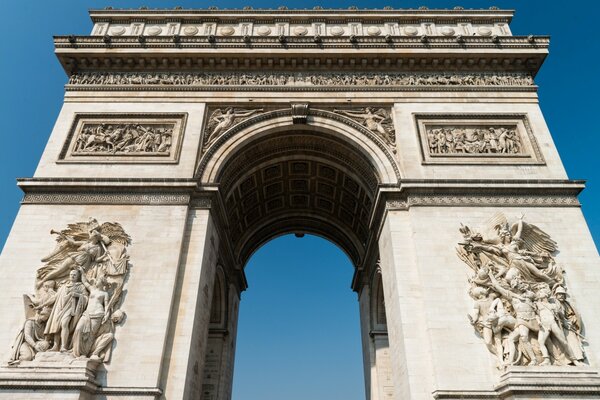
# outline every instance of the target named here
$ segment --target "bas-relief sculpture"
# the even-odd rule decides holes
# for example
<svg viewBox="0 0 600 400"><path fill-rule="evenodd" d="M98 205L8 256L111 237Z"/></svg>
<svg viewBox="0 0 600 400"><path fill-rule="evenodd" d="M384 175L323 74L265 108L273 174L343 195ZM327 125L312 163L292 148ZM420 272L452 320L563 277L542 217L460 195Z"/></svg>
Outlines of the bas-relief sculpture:
<svg viewBox="0 0 600 400"><path fill-rule="evenodd" d="M171 148L173 141L174 124L137 124L133 123L117 124L97 123L99 124L84 124L76 140L72 155L113 155L117 154L138 155L170 155Z"/></svg>
<svg viewBox="0 0 600 400"><path fill-rule="evenodd" d="M126 248L132 242L119 223L106 222L101 225L92 217L88 222L73 223L60 232L50 231L57 236L57 245L53 252L41 260L45 264L38 269L35 279L35 295L24 295L26 321L18 334L13 345L9 365L17 366L21 361L33 361L38 353L59 352L68 358L87 358L98 361L108 361L115 332L115 326L123 322L125 315L120 309L124 292L123 288L130 269L129 258ZM57 357L61 361L66 358Z"/></svg>
<svg viewBox="0 0 600 400"><path fill-rule="evenodd" d="M71 75L69 85L132 85L165 86L243 86L247 85L262 86L350 86L354 87L367 86L483 86L530 86L534 84L531 74L517 73L473 73L469 74L451 73L359 73L355 72L333 73L291 73L287 72L269 73L246 72L200 73L166 73L104 72L82 72Z"/></svg>
<svg viewBox="0 0 600 400"><path fill-rule="evenodd" d="M264 111L262 108L258 109L242 109L238 108L228 107L223 110L219 109L212 112L207 123L206 132L203 147L208 147L219 137L230 128L234 125L253 115Z"/></svg>
<svg viewBox="0 0 600 400"><path fill-rule="evenodd" d="M458 127L438 126L428 126L426 129L426 135L430 154L523 154L522 144L516 126L502 126L474 127L462 126Z"/></svg>
<svg viewBox="0 0 600 400"><path fill-rule="evenodd" d="M378 135L385 143L394 148L395 144L395 139L394 128L391 113L387 110L383 108L379 108L365 107L366 108L354 109L333 109L334 112L349 118L360 123L372 132Z"/></svg>
<svg viewBox="0 0 600 400"><path fill-rule="evenodd" d="M477 232L466 226L461 226L460 231L464 238L457 249L457 254L471 269L469 294L475 300L467 318L479 333L488 349L496 357L498 369L513 365L580 365L585 361L583 327L578 313L568 298L567 289L563 268L557 265L553 256L557 251L557 245L549 235L536 226L524 221L523 215L510 225L504 214L500 213L491 218L484 233Z"/></svg>

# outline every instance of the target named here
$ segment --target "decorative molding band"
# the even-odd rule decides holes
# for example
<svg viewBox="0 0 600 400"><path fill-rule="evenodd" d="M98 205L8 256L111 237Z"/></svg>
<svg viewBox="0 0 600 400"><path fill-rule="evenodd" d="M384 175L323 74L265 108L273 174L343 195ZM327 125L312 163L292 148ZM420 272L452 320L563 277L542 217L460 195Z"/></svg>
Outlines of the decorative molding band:
<svg viewBox="0 0 600 400"><path fill-rule="evenodd" d="M219 91L238 90L302 91L331 90L343 90L348 89L364 91L431 90L444 90L459 91L470 90L487 91L524 90L528 91L537 89L530 74L520 73L474 73L470 74L444 73L357 73L353 72L327 73L292 73L288 72L272 73L249 72L197 73L169 73L99 72L81 72L70 77L66 90L110 90L137 91L141 90L188 91L215 90Z"/></svg>
<svg viewBox="0 0 600 400"><path fill-rule="evenodd" d="M363 48L379 48L416 49L425 50L431 48L443 48L459 50L470 49L517 49L530 50L547 49L550 39L546 36L535 36L535 41L532 45L528 36L498 36L495 42L491 36L460 36L459 41L455 36L450 37L434 34L424 34L427 38L424 42L421 36L396 36L389 35L389 39L383 36L376 37L361 35L353 35L353 40L347 35L343 37L327 37L319 36L320 40L316 43L313 35L304 35L300 36L284 35L284 41L278 36L265 37L244 35L218 36L213 35L189 36L179 36L179 43L172 40L175 35L161 36L142 35L138 34L122 36L112 35L106 44L104 36L54 36L54 44L57 49L138 48L149 48L174 49L187 48L202 49L218 47L247 49L288 48L296 49L301 48L349 49L358 47ZM248 39L253 43L249 46ZM140 42L139 37L145 38Z"/></svg>
<svg viewBox="0 0 600 400"><path fill-rule="evenodd" d="M208 196L196 196L191 199L190 206L190 208L199 209L211 209L213 205L213 202L212 197Z"/></svg>
<svg viewBox="0 0 600 400"><path fill-rule="evenodd" d="M186 193L141 192L86 192L40 192L34 191L25 193L21 204L83 204L114 205L188 205L190 202L190 194Z"/></svg>
<svg viewBox="0 0 600 400"><path fill-rule="evenodd" d="M403 198L394 198L386 200L386 209L391 210L405 210L415 206L447 206L456 207L460 206L479 207L488 207L492 206L507 207L579 207L580 205L576 195L541 195L537 194L493 195L484 194L476 195L450 195L409 195Z"/></svg>

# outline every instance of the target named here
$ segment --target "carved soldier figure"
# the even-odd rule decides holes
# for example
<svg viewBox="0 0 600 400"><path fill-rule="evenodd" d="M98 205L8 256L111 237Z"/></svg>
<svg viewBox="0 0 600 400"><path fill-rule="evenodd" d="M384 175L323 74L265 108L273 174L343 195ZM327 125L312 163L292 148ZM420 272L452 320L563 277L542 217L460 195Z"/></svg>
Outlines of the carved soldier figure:
<svg viewBox="0 0 600 400"><path fill-rule="evenodd" d="M46 308L42 308L41 310L37 311L34 317L26 320L14 343L12 352L9 360L9 364L16 364L20 361L30 361L34 359L36 353L46 351L50 347L49 343L45 340L44 333L45 324L50 314L50 309Z"/></svg>
<svg viewBox="0 0 600 400"><path fill-rule="evenodd" d="M529 337L530 331L539 332L540 328L536 313L534 302L535 294L529 290L528 286L520 281L517 285L523 291L522 295L502 287L491 272L489 275L492 287L501 295L510 300L516 313L516 320L515 329L518 334L511 335L512 340L520 339L521 344L524 348L526 353L530 360L529 365L538 365Z"/></svg>
<svg viewBox="0 0 600 400"><path fill-rule="evenodd" d="M544 359L541 365L551 365L548 349L545 344L550 335L559 343L566 357L575 365L579 365L579 361L575 357L571 351L564 334L562 328L558 325L557 320L562 312L562 308L559 304L549 301L550 291L547 287L542 287L537 294L538 299L536 305L540 322L540 328L538 340L542 354Z"/></svg>
<svg viewBox="0 0 600 400"><path fill-rule="evenodd" d="M49 351L57 351L66 352L70 336L74 328L83 312L87 303L87 292L85 287L81 281L81 275L80 270L71 270L69 275L70 281L61 286L56 295L56 299L53 306L46 326L44 332L45 335L53 335L53 348Z"/></svg>
<svg viewBox="0 0 600 400"><path fill-rule="evenodd" d="M562 308L561 314L562 319L561 323L570 349L575 359L580 362L584 361L585 357L582 345L583 336L581 335L582 329L581 319L579 314L575 309L567 300L567 293L563 286L558 286L555 290L555 296Z"/></svg>

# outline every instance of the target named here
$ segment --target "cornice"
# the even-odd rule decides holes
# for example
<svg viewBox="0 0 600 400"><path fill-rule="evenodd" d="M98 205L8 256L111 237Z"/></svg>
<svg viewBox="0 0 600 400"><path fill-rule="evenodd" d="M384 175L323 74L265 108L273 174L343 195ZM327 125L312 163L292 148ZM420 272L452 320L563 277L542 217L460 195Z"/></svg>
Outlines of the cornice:
<svg viewBox="0 0 600 400"><path fill-rule="evenodd" d="M244 37L240 36L218 37L203 36L183 37L177 35L156 37L123 36L117 37L83 36L55 36L54 41L58 58L67 72L101 70L155 71L162 70L188 71L243 70L283 70L304 71L317 70L382 71L517 71L535 74L548 54L549 38L544 36L532 37L511 36L493 37L455 37L433 36L414 37L398 36L374 37L367 36L345 37L323 37L316 41L314 37L300 36L289 36L283 41L276 37Z"/></svg>
<svg viewBox="0 0 600 400"><path fill-rule="evenodd" d="M408 20L414 20L420 18L440 19L475 18L481 20L501 19L510 22L514 14L514 10L493 8L485 9L463 9L459 7L452 9L428 9L424 6L417 9L395 9L388 7L381 9L360 9L353 7L345 9L325 9L318 7L311 9L289 9L282 7L275 9L255 9L251 7L242 9L227 9L219 10L216 6L208 9L185 9L177 7L172 9L114 9L110 8L90 10L90 16L93 22L103 22L107 20L134 18L157 20L169 18L204 20L208 18L218 20L230 20L238 18L255 19L288 19L319 18L327 20L333 19L338 20L346 18L364 18L380 20L392 19L397 21Z"/></svg>
<svg viewBox="0 0 600 400"><path fill-rule="evenodd" d="M585 182L580 180L431 180L427 179L419 180L404 179L400 183L400 188L381 188L376 206L390 210L407 210L415 206L465 206L486 207L495 206L518 207L579 207L578 195L585 187Z"/></svg>

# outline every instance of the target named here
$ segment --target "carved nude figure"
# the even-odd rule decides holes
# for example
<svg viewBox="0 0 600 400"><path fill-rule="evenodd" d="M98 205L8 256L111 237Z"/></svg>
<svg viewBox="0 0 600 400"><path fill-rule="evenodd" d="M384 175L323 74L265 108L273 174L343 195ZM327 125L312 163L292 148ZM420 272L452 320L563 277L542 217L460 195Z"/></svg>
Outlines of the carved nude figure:
<svg viewBox="0 0 600 400"><path fill-rule="evenodd" d="M73 353L75 357L84 356L88 356L91 351L97 333L102 323L106 322L110 314L108 307L109 295L105 289L106 281L104 277L97 277L93 286L88 282L82 269L80 267L79 271L81 275L83 284L89 292L89 300L86 309L83 313L76 326L73 336Z"/></svg>
<svg viewBox="0 0 600 400"><path fill-rule="evenodd" d="M509 339L513 341L520 339L521 344L524 348L526 353L530 360L529 365L538 365L529 337L530 331L540 332L534 301L536 295L528 289L527 285L522 283L520 288L523 292L522 295L502 287L498 282L492 273L489 274L491 285L498 293L511 301L512 306L516 313L516 321L514 334Z"/></svg>

